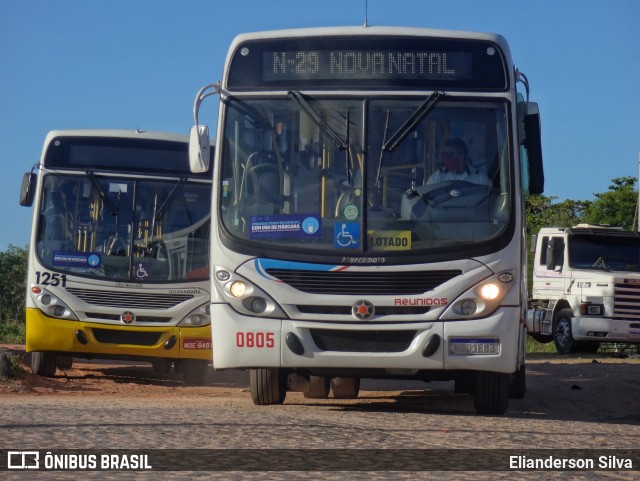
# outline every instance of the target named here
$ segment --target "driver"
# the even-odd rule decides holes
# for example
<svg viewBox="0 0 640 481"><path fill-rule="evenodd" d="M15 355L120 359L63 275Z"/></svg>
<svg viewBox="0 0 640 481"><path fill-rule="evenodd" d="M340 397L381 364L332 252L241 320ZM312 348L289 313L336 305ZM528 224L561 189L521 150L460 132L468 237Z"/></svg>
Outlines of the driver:
<svg viewBox="0 0 640 481"><path fill-rule="evenodd" d="M460 139L454 138L446 141L442 150L441 155L443 162L443 167L434 173L427 181L426 185L430 185L447 181L452 181L459 180L481 185L491 186L491 181L486 175L467 163L468 148L465 142Z"/></svg>

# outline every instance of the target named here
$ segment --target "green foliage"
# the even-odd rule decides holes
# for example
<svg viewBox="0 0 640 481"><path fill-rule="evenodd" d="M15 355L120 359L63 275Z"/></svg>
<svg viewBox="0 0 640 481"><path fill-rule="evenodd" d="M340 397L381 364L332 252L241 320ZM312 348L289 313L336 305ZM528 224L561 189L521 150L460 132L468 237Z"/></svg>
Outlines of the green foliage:
<svg viewBox="0 0 640 481"><path fill-rule="evenodd" d="M635 216L638 197L638 193L634 189L637 178L633 177L612 178L612 184L607 192L594 194L596 198L585 210L584 221L589 223L602 224L609 224L623 227L626 230L632 230Z"/></svg>
<svg viewBox="0 0 640 481"><path fill-rule="evenodd" d="M553 342L547 343L540 343L535 340L530 336L527 336L526 345L526 353L557 353L555 345Z"/></svg>
<svg viewBox="0 0 640 481"><path fill-rule="evenodd" d="M5 320L18 320L24 322L25 310L26 278L28 250L14 245L9 245L8 249L4 252L0 252L0 319Z"/></svg>
<svg viewBox="0 0 640 481"><path fill-rule="evenodd" d="M0 381L17 379L25 372L24 368L21 363L21 358L17 355L11 355L6 353L0 354Z"/></svg>
<svg viewBox="0 0 640 481"><path fill-rule="evenodd" d="M23 320L2 320L0 323L0 343L5 344L24 344L26 336L25 328L25 324Z"/></svg>
<svg viewBox="0 0 640 481"><path fill-rule="evenodd" d="M530 234L535 234L543 227L569 227L581 222L584 216L584 212L589 209L591 205L591 201L578 201L568 199L558 203L553 203L558 197L549 197L542 195L536 195L527 198L525 203L526 211L527 232Z"/></svg>

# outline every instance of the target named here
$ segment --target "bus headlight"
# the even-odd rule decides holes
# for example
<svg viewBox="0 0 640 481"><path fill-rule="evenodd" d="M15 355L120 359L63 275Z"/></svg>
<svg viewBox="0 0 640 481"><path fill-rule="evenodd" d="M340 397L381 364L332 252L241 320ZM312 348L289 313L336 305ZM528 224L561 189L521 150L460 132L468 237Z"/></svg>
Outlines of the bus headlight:
<svg viewBox="0 0 640 481"><path fill-rule="evenodd" d="M490 301L497 299L500 294L500 288L496 284L492 283L488 283L483 285L480 289L480 294L483 299Z"/></svg>
<svg viewBox="0 0 640 481"><path fill-rule="evenodd" d="M507 271L491 277L472 287L465 292L449 306L442 316L441 320L454 320L478 318L485 317L492 314L499 307L502 300L514 284L515 276Z"/></svg>
<svg viewBox="0 0 640 481"><path fill-rule="evenodd" d="M31 287L30 294L36 305L44 314L50 317L63 319L78 320L78 319L74 312L70 309L68 305L55 295L40 286L35 285Z"/></svg>
<svg viewBox="0 0 640 481"><path fill-rule="evenodd" d="M248 290L247 286L244 282L240 281L235 281L229 284L229 291L232 296L237 298L241 298L245 296Z"/></svg>
<svg viewBox="0 0 640 481"><path fill-rule="evenodd" d="M211 321L209 313L210 311L209 302L195 309L186 316L178 325L182 327L200 327L210 325Z"/></svg>
<svg viewBox="0 0 640 481"><path fill-rule="evenodd" d="M239 313L246 315L274 318L286 318L287 316L276 302L265 292L260 288L245 278L224 268L216 267L214 277L218 288L223 294L230 306Z"/></svg>

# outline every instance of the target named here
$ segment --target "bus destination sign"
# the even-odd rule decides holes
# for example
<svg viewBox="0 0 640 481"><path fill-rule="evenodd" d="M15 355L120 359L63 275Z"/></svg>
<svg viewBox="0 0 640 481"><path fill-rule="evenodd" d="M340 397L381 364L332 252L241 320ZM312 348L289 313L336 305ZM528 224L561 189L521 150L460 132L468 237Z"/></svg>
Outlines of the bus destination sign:
<svg viewBox="0 0 640 481"><path fill-rule="evenodd" d="M294 80L314 80L381 79L396 80L400 79L411 80L467 80L473 76L472 54L468 52L434 51L348 50L308 50L306 51L273 51L263 52L262 73L263 81Z"/></svg>

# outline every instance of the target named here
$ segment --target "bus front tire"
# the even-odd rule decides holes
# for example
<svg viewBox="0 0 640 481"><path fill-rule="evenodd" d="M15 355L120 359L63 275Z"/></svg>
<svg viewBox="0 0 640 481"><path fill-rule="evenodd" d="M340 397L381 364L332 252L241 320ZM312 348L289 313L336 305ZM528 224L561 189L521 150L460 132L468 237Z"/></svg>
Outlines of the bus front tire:
<svg viewBox="0 0 640 481"><path fill-rule="evenodd" d="M319 376L311 375L309 378L309 383L308 390L304 394L304 398L317 399L327 399L329 395L331 387L331 379L327 377L323 376Z"/></svg>
<svg viewBox="0 0 640 481"><path fill-rule="evenodd" d="M331 380L331 389L333 393L333 397L336 399L356 399L358 396L360 388L360 377L336 377Z"/></svg>
<svg viewBox="0 0 640 481"><path fill-rule="evenodd" d="M56 357L56 365L58 369L64 370L72 368L73 364L73 357L71 354L67 354L59 353Z"/></svg>
<svg viewBox="0 0 640 481"><path fill-rule="evenodd" d="M510 374L494 372L479 371L476 375L476 382L474 403L477 414L498 415L503 415L508 406L508 394L510 378Z"/></svg>
<svg viewBox="0 0 640 481"><path fill-rule="evenodd" d="M261 369L254 369L250 370L250 386L252 401L257 405L263 405L282 404L285 400L287 388L287 380L288 376L286 370L275 368L265 368Z"/></svg>
<svg viewBox="0 0 640 481"><path fill-rule="evenodd" d="M152 368L154 373L161 374L169 374L171 371L172 363L171 359L160 359L152 361Z"/></svg>
<svg viewBox="0 0 640 481"><path fill-rule="evenodd" d="M526 368L524 363L520 368L511 375L509 386L509 393L508 397L514 399L523 399L526 392Z"/></svg>
<svg viewBox="0 0 640 481"><path fill-rule="evenodd" d="M192 359L183 359L181 362L181 370L184 383L190 385L201 386L205 384L206 382L208 366L208 362L204 360Z"/></svg>
<svg viewBox="0 0 640 481"><path fill-rule="evenodd" d="M36 375L48 377L53 377L56 372L56 367L57 355L53 352L35 351L31 353L31 363L32 373Z"/></svg>

